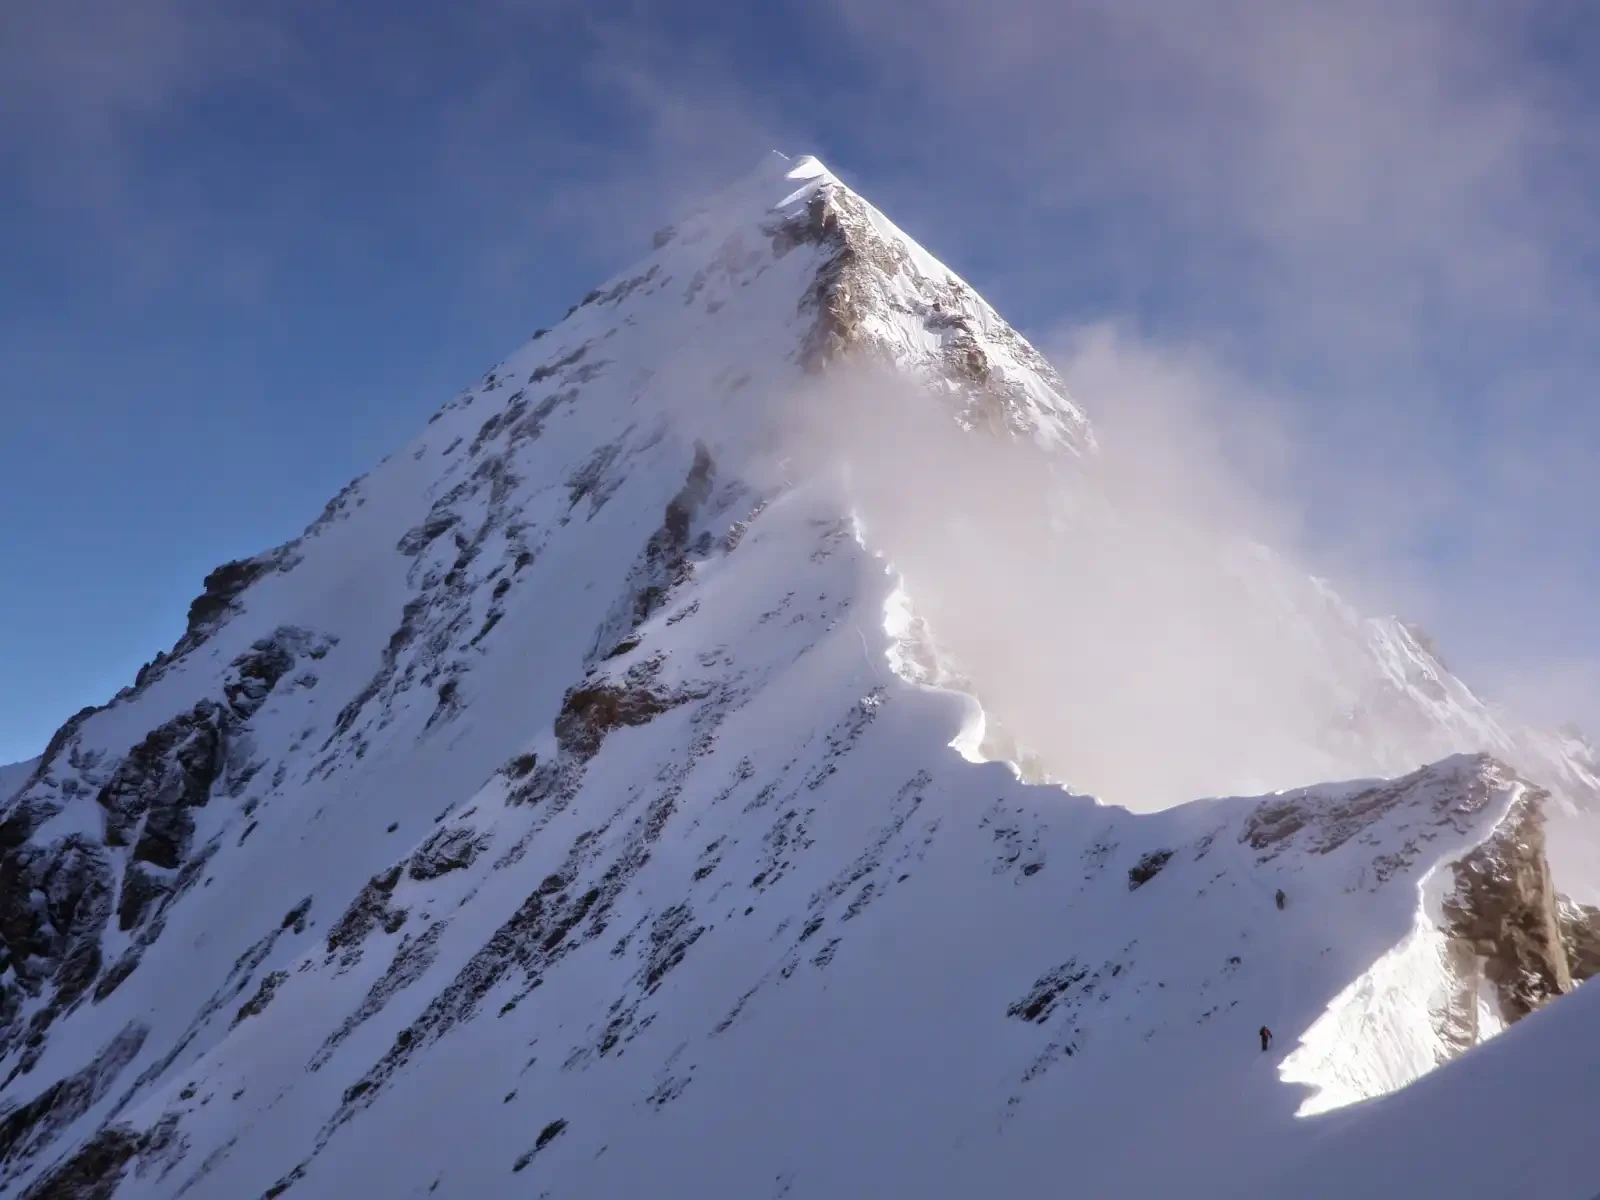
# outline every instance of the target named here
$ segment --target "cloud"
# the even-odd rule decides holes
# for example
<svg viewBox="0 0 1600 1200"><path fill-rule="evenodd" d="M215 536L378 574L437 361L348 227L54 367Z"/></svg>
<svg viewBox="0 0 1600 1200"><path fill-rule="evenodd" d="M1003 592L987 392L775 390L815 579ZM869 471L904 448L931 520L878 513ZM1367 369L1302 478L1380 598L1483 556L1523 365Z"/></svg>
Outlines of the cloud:
<svg viewBox="0 0 1600 1200"><path fill-rule="evenodd" d="M9 120L50 134L108 144L126 133L130 125L160 116L185 95L214 81L261 73L278 60L285 49L278 30L250 14L248 6L179 0L22 0L8 7L7 36L0 43L0 68L5 74L7 103L0 110Z"/></svg>
<svg viewBox="0 0 1600 1200"><path fill-rule="evenodd" d="M92 271L98 285L143 293L182 274L193 274L218 297L251 297L259 294L263 248L240 237L218 207L203 200L212 182L196 176L174 152L172 128L188 103L227 86L267 86L295 55L284 27L243 4L189 0L21 0L7 8L5 34L0 40L0 157L41 222L48 220L47 248ZM189 251L203 241L209 253L198 257Z"/></svg>
<svg viewBox="0 0 1600 1200"><path fill-rule="evenodd" d="M922 97L938 119L984 135L963 141L964 154L1023 189L1036 205L1070 210L1125 203L1158 252L1182 251L1168 271L1198 269L1210 293L1239 292L1259 317L1303 317L1378 345L1390 338L1403 350L1405 327L1440 301L1503 314L1549 296L1562 274L1563 235L1587 240L1583 179L1566 169L1575 154L1592 152L1591 139L1523 48L1529 32L1512 10L1443 0L1327 5L1308 0L1070 0L1057 4L1006 2L993 11L946 0L914 5L880 0L840 6L840 18L907 80L927 79ZM1297 301L1279 314L1269 301Z"/></svg>
<svg viewBox="0 0 1600 1200"><path fill-rule="evenodd" d="M1380 456L1367 460L1331 452L1317 432L1316 395L1280 380L1276 386L1255 377L1209 341L1150 335L1131 325L1105 321L1061 327L1043 341L1074 396L1085 406L1121 477L1136 485L1142 503L1272 547L1319 574L1336 578L1360 607L1416 612L1433 602L1411 548L1428 528L1449 514L1457 496L1452 482L1429 464L1417 462L1398 472Z"/></svg>
<svg viewBox="0 0 1600 1200"><path fill-rule="evenodd" d="M980 253L1013 292L1071 312L1043 323L1083 401L1099 420L1116 419L1116 391L1168 398L1156 410L1217 431L1238 424L1267 443L1247 450L1219 431L1223 449L1262 502L1244 507L1286 526L1294 543L1368 605L1402 609L1436 629L1449 656L1484 686L1524 694L1595 641L1586 601L1600 579L1594 544L1600 485L1588 465L1600 451L1600 412L1591 401L1596 316L1594 186L1600 175L1592 98L1571 66L1593 42L1570 5L1296 0L1027 0L980 8L953 1L841 3L837 19L878 59L888 90L915 90L927 143L942 157L938 189L950 207L930 220L959 252L986 238ZM1563 689L1586 721L1600 720L1600 694ZM1118 335L1072 333L1084 321L1114 325Z"/></svg>
<svg viewBox="0 0 1600 1200"><path fill-rule="evenodd" d="M1068 465L1024 439L1002 439L960 429L940 402L911 381L863 369L833 373L798 396L791 407L786 466L798 477L835 478L872 550L883 553L901 579L910 612L927 626L931 642L910 654L979 698L990 724L989 756L1035 762L1055 780L1136 809L1158 808L1207 794L1251 793L1318 780L1402 769L1437 754L1389 761L1343 743L1337 731L1368 681L1350 666L1359 659L1360 630L1321 603L1315 587L1291 562L1262 552L1238 531L1282 518L1230 473L1231 448L1211 423L1160 420L1202 375L1192 364L1145 355L1099 329L1082 338L1082 360L1097 371L1121 405L1096 454ZM1221 383L1226 375L1209 364L1203 373ZM1223 430L1245 430L1239 413Z"/></svg>

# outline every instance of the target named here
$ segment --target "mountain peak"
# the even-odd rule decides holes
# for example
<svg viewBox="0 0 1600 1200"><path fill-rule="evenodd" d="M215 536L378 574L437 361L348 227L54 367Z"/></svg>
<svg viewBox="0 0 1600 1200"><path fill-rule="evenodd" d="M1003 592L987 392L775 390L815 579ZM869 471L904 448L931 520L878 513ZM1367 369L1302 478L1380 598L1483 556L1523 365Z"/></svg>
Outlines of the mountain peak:
<svg viewBox="0 0 1600 1200"><path fill-rule="evenodd" d="M1094 445L1087 421L1048 362L965 282L811 155L790 159L774 151L753 172L710 199L682 221L657 233L652 255L588 294L551 332L553 343L571 348L641 329L653 338L645 353L680 370L689 355L670 352L715 336L736 358L745 353L767 365L792 364L811 377L843 363L871 363L928 386L929 395L942 396L959 423L1077 453ZM766 406L740 405L742 417L731 425L726 409L717 409L709 426L719 438ZM762 381L770 403L794 392L793 377Z"/></svg>
<svg viewBox="0 0 1600 1200"><path fill-rule="evenodd" d="M858 492L789 465L784 419L822 397L820 422L914 507L947 490L959 517L976 510L971 491L910 465L892 387L967 452L1019 445L1054 468L1093 448L1089 427L1047 362L968 285L814 159L773 157L657 238L649 256L607 282L443 407L411 443L344 489L297 539L209 573L181 640L110 703L72 717L34 763L0 769L0 1187L28 1195L173 1196L503 1195L511 1185L577 1195L1019 1195L1059 1172L1062 1128L1073 1132L1072 1185L1085 1194L1165 1195L1303 1146L1290 1079L1349 1100L1395 1087L1497 1027L1479 957L1551 978L1513 997L1531 1007L1600 963L1600 913L1559 899L1541 853L1539 790L1487 758L1453 759L1404 775L1134 812L982 762L984 720L922 614L914 547L871 542ZM1417 725L1457 750L1470 697L1407 636L1380 625L1365 652L1376 684L1337 734L1357 743ZM1046 576L985 572L939 543L973 596L1027 586L1060 608ZM1143 727L1125 731L1146 757L1180 752ZM1051 702L1080 683L1028 663ZM1212 1094L1230 1097L1229 1120L1196 1130ZM1028 657L1032 629L982 629ZM1273 1063L1254 1046L1265 1023L1290 1053ZM1289 587L1268 611L1313 623ZM1458 1022L1442 1030L1429 1003L1445 987ZM1033 554L1044 520L1005 535ZM740 1152L704 1154L707 1133Z"/></svg>

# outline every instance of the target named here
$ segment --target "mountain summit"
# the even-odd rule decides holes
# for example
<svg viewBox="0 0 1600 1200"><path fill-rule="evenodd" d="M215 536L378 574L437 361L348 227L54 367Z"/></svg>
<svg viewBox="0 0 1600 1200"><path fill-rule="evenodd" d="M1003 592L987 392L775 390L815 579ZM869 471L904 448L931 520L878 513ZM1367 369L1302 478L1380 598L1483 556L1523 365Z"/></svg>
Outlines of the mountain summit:
<svg viewBox="0 0 1600 1200"><path fill-rule="evenodd" d="M1600 921L1584 846L1600 791L1592 758L1496 716L1398 622L1366 622L1270 555L1227 566L1327 672L1292 756L1262 736L1206 737L1227 769L1292 775L1311 762L1393 776L1194 801L1140 813L1078 793L1096 769L1167 786L1185 775L1132 771L1178 757L1159 722L1118 751L998 689L983 648L1026 658L1028 630L962 622L950 547L1000 537L1000 519L1048 539L1061 514L1010 500L970 532L908 534L907 511L983 512L984 499L924 470L922 427L1045 488L1097 458L1091 427L1047 362L978 295L812 158L777 158L655 238L653 250L444 406L416 440L340 493L298 539L211 572L180 640L108 704L73 716L32 764L0 772L0 1188L29 1197L662 1196L771 1197L1247 1194L1250 1177L1292 1177L1327 1121L1308 1114L1397 1090L1558 997L1600 967ZM1116 512L1090 503L1073 518L1115 531ZM1027 582L979 577L990 593Z"/></svg>

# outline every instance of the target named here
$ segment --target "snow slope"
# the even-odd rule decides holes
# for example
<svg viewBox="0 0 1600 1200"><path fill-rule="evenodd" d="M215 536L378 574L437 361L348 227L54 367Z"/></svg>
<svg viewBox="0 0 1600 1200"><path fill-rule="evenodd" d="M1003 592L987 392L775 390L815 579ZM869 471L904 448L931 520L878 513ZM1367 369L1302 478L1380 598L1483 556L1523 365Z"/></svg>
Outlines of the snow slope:
<svg viewBox="0 0 1600 1200"><path fill-rule="evenodd" d="M1334 662L1325 691L1356 701L1317 754L1399 777L1134 812L1017 777L974 679L960 674L894 544L831 472L797 469L788 441L794 406L852 361L887 366L973 444L1014 444L1061 472L1096 453L1088 424L1047 365L983 300L812 159L773 161L658 238L652 255L594 292L444 408L416 440L345 490L299 539L210 575L182 640L109 704L69 721L0 816L0 1186L30 1196L624 1195L1008 1194L1053 1178L1089 1194L1159 1195L1227 1172L1266 1141L1290 1164L1317 1127L1295 1113L1399 1088L1573 983L1537 814L1587 830L1593 754L1517 730L1480 703L1403 626L1362 621L1268 556L1251 576ZM1271 1054L1253 1044L1262 1022L1278 1034ZM1507 911L1519 933L1483 935Z"/></svg>
<svg viewBox="0 0 1600 1200"><path fill-rule="evenodd" d="M1593 1068L1600 1051L1600 988L1584 988L1576 995L1532 1016L1477 1052L1449 1064L1404 1091L1318 1119L1303 1147L1262 1174L1245 1163L1234 1182L1213 1194L1244 1200L1291 1195L1316 1200L1361 1196L1449 1196L1469 1200L1539 1197L1543 1200L1593 1200L1600 1192L1600 1177L1588 1146L1595 1111L1600 1111L1600 1074Z"/></svg>

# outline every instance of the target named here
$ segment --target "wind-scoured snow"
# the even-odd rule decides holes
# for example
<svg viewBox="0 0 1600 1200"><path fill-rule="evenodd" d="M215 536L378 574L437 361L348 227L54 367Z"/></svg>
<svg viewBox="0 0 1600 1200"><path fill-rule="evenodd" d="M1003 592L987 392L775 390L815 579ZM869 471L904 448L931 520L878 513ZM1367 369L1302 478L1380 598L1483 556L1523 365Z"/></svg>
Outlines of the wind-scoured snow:
<svg viewBox="0 0 1600 1200"><path fill-rule="evenodd" d="M653 249L451 401L410 445L342 492L299 539L224 566L197 597L186 635L105 708L84 711L24 773L0 774L0 1186L30 1197L1169 1195L1222 1179L1248 1157L1264 1172L1314 1152L1321 1125L1296 1116L1408 1084L1500 1029L1503 1001L1532 1006L1574 986L1582 907L1558 910L1554 887L1582 900L1584 855L1545 864L1593 828L1594 754L1496 717L1399 623L1364 621L1321 585L1253 549L1227 568L1268 599L1348 720L1276 760L1270 748L1230 766L1394 777L1139 811L1024 779L1072 777L1073 754L1031 758L862 473L817 462L815 438L795 436L888 371L973 451L1018 445L1050 478L1094 459L1092 432L1047 363L977 295L815 160L777 158L656 237Z"/></svg>

